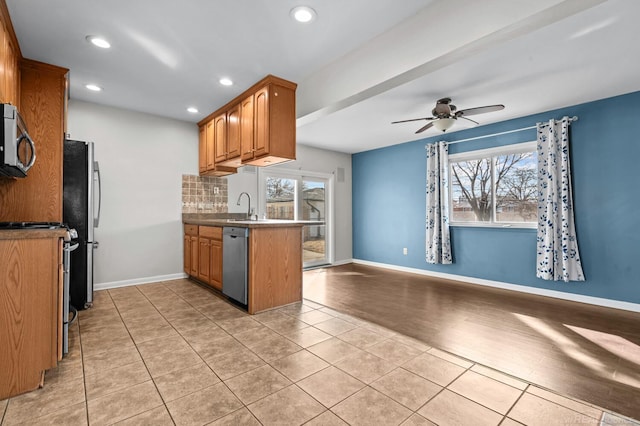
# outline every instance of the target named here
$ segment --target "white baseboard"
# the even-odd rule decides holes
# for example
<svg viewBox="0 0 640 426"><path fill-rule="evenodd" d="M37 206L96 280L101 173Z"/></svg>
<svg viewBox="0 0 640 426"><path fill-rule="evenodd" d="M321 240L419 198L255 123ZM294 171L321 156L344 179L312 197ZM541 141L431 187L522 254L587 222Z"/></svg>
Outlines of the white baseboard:
<svg viewBox="0 0 640 426"><path fill-rule="evenodd" d="M96 291L114 288L124 287L136 285L154 283L164 281L175 280L185 278L188 276L184 273L177 273L175 274L138 278L126 280L101 283L94 284L94 291Z"/></svg>
<svg viewBox="0 0 640 426"><path fill-rule="evenodd" d="M382 263L368 261L357 259L353 259L353 263L371 266L398 271L413 273L426 276L434 277L497 288L550 297L571 301L612 308L636 312L640 312L640 304L582 295L515 284L501 282L459 275L443 273Z"/></svg>
<svg viewBox="0 0 640 426"><path fill-rule="evenodd" d="M348 264L356 262L353 260L355 259L344 259L342 260L335 261L330 265L332 266L336 266Z"/></svg>

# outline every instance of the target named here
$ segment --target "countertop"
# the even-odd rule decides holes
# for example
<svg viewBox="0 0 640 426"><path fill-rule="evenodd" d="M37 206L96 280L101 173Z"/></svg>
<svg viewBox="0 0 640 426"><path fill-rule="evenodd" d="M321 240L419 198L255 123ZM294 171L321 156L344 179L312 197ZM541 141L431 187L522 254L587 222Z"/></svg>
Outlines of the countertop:
<svg viewBox="0 0 640 426"><path fill-rule="evenodd" d="M67 229L18 229L16 230L0 230L0 240L30 239L57 238L63 238L67 236Z"/></svg>
<svg viewBox="0 0 640 426"><path fill-rule="evenodd" d="M183 214L182 219L183 223L188 224L208 226L231 227L262 228L305 226L306 225L324 225L324 222L318 221L282 220L269 219L255 220L243 220L246 216L242 214L226 213L228 214L209 214L205 213L201 214L193 213L195 214Z"/></svg>

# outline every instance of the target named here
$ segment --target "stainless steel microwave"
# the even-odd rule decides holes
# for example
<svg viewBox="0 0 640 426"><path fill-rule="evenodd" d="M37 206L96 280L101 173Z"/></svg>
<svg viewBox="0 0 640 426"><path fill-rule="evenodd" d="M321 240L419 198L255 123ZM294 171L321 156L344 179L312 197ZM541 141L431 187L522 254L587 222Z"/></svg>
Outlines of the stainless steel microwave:
<svg viewBox="0 0 640 426"><path fill-rule="evenodd" d="M0 104L3 118L2 133L0 140L0 176L15 177L26 177L28 171L33 165L36 159L36 153L35 144L28 134L26 125L19 114L16 107L10 104Z"/></svg>

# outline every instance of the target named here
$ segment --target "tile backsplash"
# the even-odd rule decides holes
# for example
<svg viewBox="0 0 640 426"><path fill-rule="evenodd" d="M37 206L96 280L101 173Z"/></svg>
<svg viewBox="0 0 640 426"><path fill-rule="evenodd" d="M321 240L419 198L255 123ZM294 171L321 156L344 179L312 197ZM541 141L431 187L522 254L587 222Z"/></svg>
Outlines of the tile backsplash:
<svg viewBox="0 0 640 426"><path fill-rule="evenodd" d="M182 213L228 213L228 187L226 178L191 175L182 175Z"/></svg>

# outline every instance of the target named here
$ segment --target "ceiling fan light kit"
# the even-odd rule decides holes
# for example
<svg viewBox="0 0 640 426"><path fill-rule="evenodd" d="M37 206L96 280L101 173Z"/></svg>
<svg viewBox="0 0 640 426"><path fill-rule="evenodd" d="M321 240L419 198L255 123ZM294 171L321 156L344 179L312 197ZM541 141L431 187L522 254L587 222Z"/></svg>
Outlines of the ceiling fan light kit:
<svg viewBox="0 0 640 426"><path fill-rule="evenodd" d="M480 124L466 116L498 111L504 109L504 105L500 104L464 109L458 111L456 106L451 103L451 98L442 98L437 101L435 107L432 111L432 117L427 117L397 121L391 122L393 124L425 120L429 122L414 133L418 134L432 127L444 132L453 126L459 117L477 124Z"/></svg>
<svg viewBox="0 0 640 426"><path fill-rule="evenodd" d="M455 124L456 120L456 118L441 118L433 122L433 127L444 132L450 128Z"/></svg>

